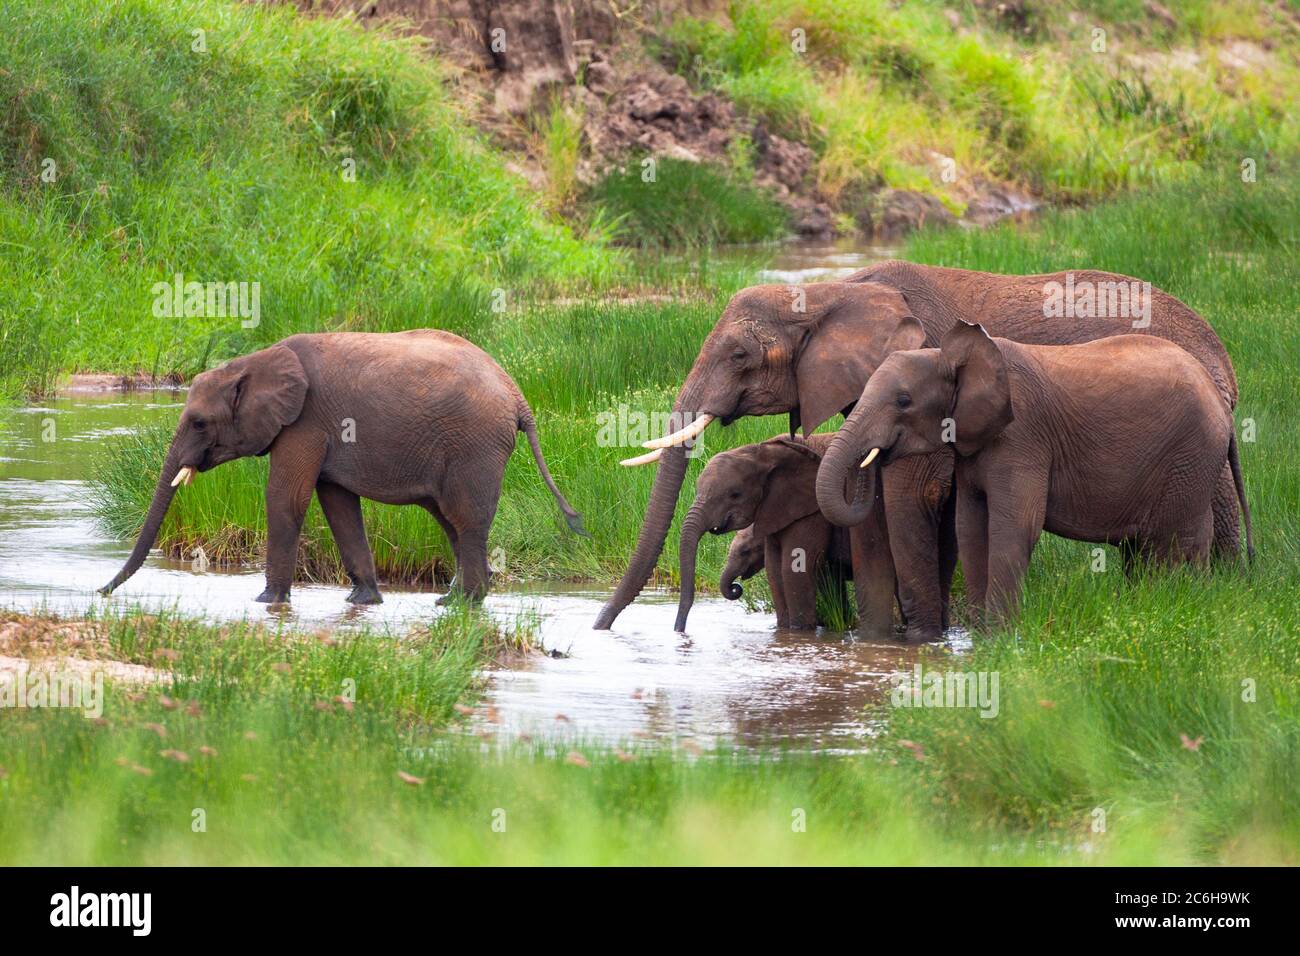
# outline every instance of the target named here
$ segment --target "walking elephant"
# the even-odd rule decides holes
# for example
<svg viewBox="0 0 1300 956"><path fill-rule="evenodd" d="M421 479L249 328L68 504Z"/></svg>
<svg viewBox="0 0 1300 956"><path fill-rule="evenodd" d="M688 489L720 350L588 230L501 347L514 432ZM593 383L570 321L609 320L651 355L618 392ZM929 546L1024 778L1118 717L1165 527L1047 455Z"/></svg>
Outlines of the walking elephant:
<svg viewBox="0 0 1300 956"><path fill-rule="evenodd" d="M766 569L779 627L800 630L816 629L817 576L823 571L838 570L854 580L861 634L875 638L891 636L894 601L894 574L871 580L856 571L862 554L889 554L883 511L879 501L866 519L845 534L820 515L816 495L816 478L821 457L834 436L819 433L806 439L780 437L720 453L710 460L697 481L695 499L683 521L679 555L681 584L676 630L683 633L693 601L698 544L704 533L721 534L740 528L719 585L724 595L739 598L741 590L733 583L741 569L757 566Z"/></svg>
<svg viewBox="0 0 1300 956"><path fill-rule="evenodd" d="M1231 362L1219 339L1197 313L1167 294L1139 283L1141 315L1117 315L1109 308L1071 309L1072 317L1049 317L1056 289L1133 287L1135 280L1101 271L1015 277L894 261L874 266L840 282L813 283L800 287L765 285L742 290L731 299L701 348L678 393L672 412L683 427L647 444L655 451L630 461L659 463L637 545L622 578L594 625L606 629L641 590L655 567L670 525L687 466L684 444L698 438L715 419L725 425L745 415L790 414L791 434L801 424L806 434L838 413L850 410L874 371L891 352L938 345L941 336L959 320L981 323L994 335L1034 344L1071 344L1132 332L1164 338L1184 348L1205 367L1229 410L1236 405L1237 386ZM946 448L930 455L904 459L886 471L881 484L900 602L911 640L938 640L956 555L952 451ZM1216 547L1223 553L1237 552L1237 509L1226 467L1227 486L1220 479L1214 501ZM876 566L867 573L883 573L889 556L875 556Z"/></svg>
<svg viewBox="0 0 1300 956"><path fill-rule="evenodd" d="M178 486L221 464L245 456L271 454L266 499L268 536L265 589L257 601L280 604L289 600L300 529L314 490L354 587L347 600L359 604L380 603L373 558L363 526L360 499L421 506L431 513L450 538L457 567L452 592L479 599L488 588L487 538L498 504L503 473L519 430L526 434L537 467L573 531L586 535L580 517L555 486L542 454L531 410L514 382L488 354L459 336L438 330L415 330L396 333L333 333L296 335L195 377L169 448L142 528L127 563L100 593L110 593L136 572L149 552Z"/></svg>
<svg viewBox="0 0 1300 956"><path fill-rule="evenodd" d="M1208 561L1214 529L1212 502L1220 471L1227 465L1244 518L1248 553L1253 550L1250 514L1244 491L1232 416L1207 370L1178 345L1148 336L1123 335L1072 346L1032 346L988 336L982 327L959 322L943 336L939 348L896 352L883 361L824 455L817 478L817 498L824 516L840 526L856 526L872 513L874 476L911 456L931 454L950 441L956 448L957 531L970 604L998 621L1015 610L1032 550L1043 530L1076 540L1121 546L1127 569L1137 554L1167 563ZM845 500L845 481L851 472L869 476L856 501Z"/></svg>

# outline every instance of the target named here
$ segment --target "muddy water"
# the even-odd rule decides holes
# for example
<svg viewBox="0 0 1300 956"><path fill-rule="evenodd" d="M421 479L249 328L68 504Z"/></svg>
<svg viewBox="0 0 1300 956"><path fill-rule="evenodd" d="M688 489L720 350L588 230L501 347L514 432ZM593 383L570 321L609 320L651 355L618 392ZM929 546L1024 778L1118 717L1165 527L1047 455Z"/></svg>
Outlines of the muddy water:
<svg viewBox="0 0 1300 956"><path fill-rule="evenodd" d="M739 743L776 742L827 750L862 747L873 731L863 709L882 698L892 674L911 667L917 652L897 644L870 644L836 632L816 635L777 632L771 615L746 613L742 606L716 597L699 599L692 612L690 636L674 634L675 595L649 593L622 613L612 633L589 629L608 591L604 587L549 587L496 592L486 599L487 611L506 624L523 621L537 628L544 652L490 672L487 696L492 722L480 729L494 734L617 742L644 736L711 744L723 739ZM0 413L0 607L78 614L90 607L169 609L213 620L278 620L296 627L403 631L438 615L437 592L385 588L385 604L360 609L344 603L345 587L295 585L291 610L275 612L252 600L263 588L262 569L206 570L153 553L142 569L109 600L93 593L121 567L132 542L107 538L93 516L88 485L93 459L109 443L150 422L174 423L185 398L181 391L85 393L56 398L43 405ZM889 253L879 250L820 244L782 249L763 276L764 281L793 282L838 277ZM430 534L442 533L430 520Z"/></svg>

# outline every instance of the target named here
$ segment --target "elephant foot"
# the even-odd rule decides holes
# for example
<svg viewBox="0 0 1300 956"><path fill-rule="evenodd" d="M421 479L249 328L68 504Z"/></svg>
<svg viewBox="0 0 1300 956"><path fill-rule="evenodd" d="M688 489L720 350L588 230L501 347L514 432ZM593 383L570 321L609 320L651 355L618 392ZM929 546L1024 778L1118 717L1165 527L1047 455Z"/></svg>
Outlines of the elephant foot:
<svg viewBox="0 0 1300 956"><path fill-rule="evenodd" d="M459 603L466 603L476 605L482 602L486 594L486 589L469 592L454 588L436 601L437 606L446 606Z"/></svg>
<svg viewBox="0 0 1300 956"><path fill-rule="evenodd" d="M273 604L289 604L289 589L286 588L282 589L269 586L255 599L258 603Z"/></svg>
<svg viewBox="0 0 1300 956"><path fill-rule="evenodd" d="M903 638L909 643L936 643L943 641L943 629L937 625L921 626L908 625Z"/></svg>
<svg viewBox="0 0 1300 956"><path fill-rule="evenodd" d="M345 600L349 603L360 605L375 605L384 603L382 597L376 585L372 584L357 584Z"/></svg>

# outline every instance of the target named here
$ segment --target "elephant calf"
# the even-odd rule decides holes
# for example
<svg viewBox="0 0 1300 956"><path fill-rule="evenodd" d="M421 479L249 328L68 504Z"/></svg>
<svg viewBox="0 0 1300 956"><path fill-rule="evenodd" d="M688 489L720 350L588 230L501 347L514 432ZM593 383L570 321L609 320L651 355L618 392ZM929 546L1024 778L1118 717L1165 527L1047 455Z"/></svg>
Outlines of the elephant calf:
<svg viewBox="0 0 1300 956"><path fill-rule="evenodd" d="M735 599L742 593L734 579L752 575L761 567L766 568L779 627L804 630L816 628L816 583L819 570L838 564L851 570L858 606L860 631L876 639L891 636L895 580L879 501L866 521L846 534L831 526L818 510L815 488L818 465L833 436L822 434L804 440L780 437L714 455L697 480L695 499L683 522L680 547L681 593L675 629L683 632L694 597L696 554L701 535L743 529L732 545L720 585L725 596Z"/></svg>
<svg viewBox="0 0 1300 956"><path fill-rule="evenodd" d="M266 495L268 533L266 587L257 601L277 604L288 601L302 522L314 490L354 587L347 600L361 604L380 603L373 558L363 527L360 498L421 506L431 513L450 538L457 566L453 590L477 600L488 588L487 538L499 501L503 473L519 430L526 434L537 467L572 530L585 535L580 516L557 489L542 455L532 412L515 383L488 354L459 336L435 329L394 333L332 333L299 335L196 376L172 439L141 531L126 565L100 593L110 593L139 569L152 545L177 487L218 465L244 456L270 454L270 472Z"/></svg>
<svg viewBox="0 0 1300 956"><path fill-rule="evenodd" d="M836 524L852 524L868 512L862 486L851 503L844 495L846 473L861 460L861 468L934 452L950 440L956 449L958 546L972 607L1000 620L1015 610L1032 551L1043 529L1074 540L1120 545L1128 568L1137 554L1169 563L1207 561L1214 535L1212 504L1221 471L1227 462L1245 523L1248 556L1253 552L1253 531L1244 492L1231 411L1206 368L1178 345L1149 335L1123 335L1070 346L1034 346L989 337L982 326L959 322L942 339L939 348L894 352L870 378L855 408L826 451L817 479L817 498L824 514ZM865 487L871 489L877 469L868 469Z"/></svg>
<svg viewBox="0 0 1300 956"><path fill-rule="evenodd" d="M727 560L720 578L720 592L729 600L738 600L745 593L737 581L747 580L764 570L769 583L778 629L811 630L824 623L816 612L818 573L808 573L805 563L824 568L838 581L853 579L849 529L834 527L817 511L780 530L763 538L755 537L752 525L737 532L728 549Z"/></svg>

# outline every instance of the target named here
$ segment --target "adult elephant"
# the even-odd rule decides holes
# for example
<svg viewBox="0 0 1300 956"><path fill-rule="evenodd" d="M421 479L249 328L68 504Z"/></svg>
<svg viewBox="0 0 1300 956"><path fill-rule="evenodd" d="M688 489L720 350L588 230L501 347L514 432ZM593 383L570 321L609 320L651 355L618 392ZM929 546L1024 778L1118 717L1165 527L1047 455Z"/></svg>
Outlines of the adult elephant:
<svg viewBox="0 0 1300 956"><path fill-rule="evenodd" d="M198 474L239 457L271 454L266 497L268 535L265 591L256 600L266 603L288 602L299 534L314 490L354 587L347 600L362 604L380 603L373 559L363 526L360 498L423 506L441 524L452 544L458 572L452 589L476 600L488 587L487 537L498 503L503 473L519 430L525 433L541 475L572 530L584 534L580 517L555 486L541 452L533 414L514 382L489 355L459 336L434 329L394 333L330 333L297 335L196 376L168 450L143 526L127 563L100 593L110 593L137 571L150 550L177 489Z"/></svg>
<svg viewBox="0 0 1300 956"><path fill-rule="evenodd" d="M1216 335L1199 315L1170 295L1151 289L1144 328L1135 328L1133 316L1044 317L1052 285L1133 283L1129 277L1091 271L1032 276L1010 276L890 261L859 272L840 282L814 283L802 287L758 286L737 292L706 339L677 396L673 411L687 426L649 444L660 450L633 461L659 460L658 469L636 548L617 589L598 615L595 627L606 630L643 588L658 561L688 464L682 445L698 437L714 419L725 425L743 416L789 413L792 431L801 424L806 434L838 413L850 410L875 368L894 350L937 346L942 335L959 319L983 325L992 335L1035 344L1069 344L1133 332L1157 335L1181 345L1206 367L1228 406L1235 406L1237 390L1231 363ZM893 463L882 480L885 508L901 606L911 640L932 640L941 637L947 586L956 560L952 494L953 462L950 450ZM1220 550L1236 553L1237 544L1236 506L1228 473L1225 500L1221 481L1214 498L1216 541Z"/></svg>

